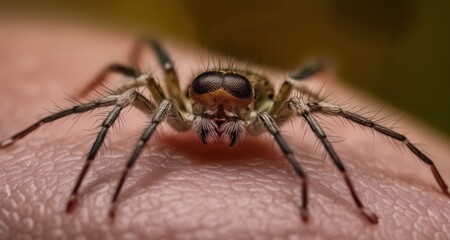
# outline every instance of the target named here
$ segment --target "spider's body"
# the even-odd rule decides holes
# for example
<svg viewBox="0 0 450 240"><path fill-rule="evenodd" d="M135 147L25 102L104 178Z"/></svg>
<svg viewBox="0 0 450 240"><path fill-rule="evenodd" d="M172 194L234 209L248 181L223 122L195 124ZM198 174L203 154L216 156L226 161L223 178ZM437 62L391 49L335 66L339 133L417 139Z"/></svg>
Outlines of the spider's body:
<svg viewBox="0 0 450 240"><path fill-rule="evenodd" d="M154 78L137 69L119 64L112 64L107 67L94 79L93 83L83 94L89 91L104 80L109 73L116 72L128 77L117 89L103 98L80 104L45 117L23 130L0 142L0 148L5 148L45 124L70 115L86 112L98 108L114 106L104 120L70 196L66 211L71 212L76 206L79 189L110 128L119 117L123 109L131 105L151 116L152 120L139 139L127 163L113 196L110 217L114 217L117 200L129 171L135 163L143 148L162 121L166 121L175 129L179 131L193 130L201 141L206 144L219 138L231 147L238 142L246 132L254 135L266 132L271 134L293 169L301 180L302 193L301 216L304 221L308 219L307 177L288 144L277 127L293 117L299 117L304 119L324 147L330 158L341 173L356 205L364 216L372 223L378 223L378 217L365 206L357 194L342 162L313 114L319 113L337 116L372 129L403 144L424 163L428 165L442 191L449 196L448 187L433 162L403 135L359 115L346 110L337 105L325 101L303 86L302 81L321 70L324 66L319 62L305 66L286 79L276 93L267 78L248 70L226 69L208 70L195 76L184 95L180 88L177 75L171 59L164 49L155 40L141 39L134 45L130 58L133 66L139 66L139 58L143 47L150 46L156 53L161 65L165 69L167 93L156 83ZM152 98L147 98L135 89L142 86L146 87ZM301 96L291 97L293 91L299 92ZM310 95L306 99L303 95Z"/></svg>

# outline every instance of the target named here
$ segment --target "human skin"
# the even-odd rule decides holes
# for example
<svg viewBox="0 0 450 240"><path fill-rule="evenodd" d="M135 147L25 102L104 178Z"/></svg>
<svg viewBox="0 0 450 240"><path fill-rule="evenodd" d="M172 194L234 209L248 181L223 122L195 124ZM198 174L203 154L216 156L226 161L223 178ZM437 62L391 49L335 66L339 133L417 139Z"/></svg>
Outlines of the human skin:
<svg viewBox="0 0 450 240"><path fill-rule="evenodd" d="M240 144L231 148L220 143L204 145L194 137L193 133L175 133L167 124L161 127L133 168L121 194L114 224L107 219L111 197L125 163L149 117L135 110L126 113L121 124L112 130L105 148L97 157L81 188L78 208L71 214L64 213L67 200L103 117L104 111L86 114L75 122L72 117L39 129L10 147L0 150L0 239L162 239L246 239L250 238L265 239L448 239L450 235L450 199L442 193L428 168L413 156L401 143L395 144L391 140L332 117L319 118L345 165L361 199L380 218L377 225L371 224L360 215L341 176L309 128L299 120L281 127L282 132L308 176L310 220L306 223L300 220L298 207L300 200L300 181L290 168L278 147L268 135L247 138ZM0 139L4 139L49 113L42 108L53 109L55 105L66 107L71 105L63 98L76 95L102 67L112 62L124 62L134 37L106 30L61 23L3 19L0 23ZM406 134L412 142L426 144L420 147L430 154L446 181L450 183L450 143L427 127L403 118L395 129ZM183 86L187 85L194 73L202 70L201 61L209 58L201 52L168 41L163 43L173 57ZM310 80L317 87L324 85L324 93L333 92L335 98L347 100L355 91L332 79L332 74L324 74ZM367 112L379 109L381 104L361 95L349 99L349 106L368 107ZM148 65L158 79L164 78L150 53ZM280 85L283 75L261 70L271 74L276 86ZM396 110L386 109L382 113L389 114Z"/></svg>

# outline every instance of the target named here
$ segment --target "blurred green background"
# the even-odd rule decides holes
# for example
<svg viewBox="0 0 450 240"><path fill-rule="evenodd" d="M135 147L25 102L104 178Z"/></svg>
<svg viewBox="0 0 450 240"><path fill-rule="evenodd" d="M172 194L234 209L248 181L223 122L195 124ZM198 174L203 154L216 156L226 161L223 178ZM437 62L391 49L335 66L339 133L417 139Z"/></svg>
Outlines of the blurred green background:
<svg viewBox="0 0 450 240"><path fill-rule="evenodd" d="M45 16L72 18L111 24L121 27L130 27L138 30L155 32L194 43L243 59L250 59L265 65L287 70L291 70L306 59L316 56L327 56L337 63L340 77L354 85L378 96L386 101L423 119L440 129L448 135L450 131L449 91L450 87L450 1L402 0L355 1L349 0L290 1L239 1L235 0L221 1L193 0L144 1L132 0L127 1L81 0L58 1L54 0L28 1L0 2L0 14L33 14Z"/></svg>

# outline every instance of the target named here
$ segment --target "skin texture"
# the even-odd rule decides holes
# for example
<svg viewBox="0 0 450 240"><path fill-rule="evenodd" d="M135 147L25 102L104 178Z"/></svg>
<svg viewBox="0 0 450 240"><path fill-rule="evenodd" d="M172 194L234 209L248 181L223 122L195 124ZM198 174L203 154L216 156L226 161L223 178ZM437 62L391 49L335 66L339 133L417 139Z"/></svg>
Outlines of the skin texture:
<svg viewBox="0 0 450 240"><path fill-rule="evenodd" d="M150 118L135 110L130 110L110 135L106 146L96 159L82 186L79 205L71 216L64 212L66 202L106 110L84 115L75 122L72 117L42 128L8 148L0 150L0 239L156 239L160 238L183 239L199 238L204 239L254 238L263 239L446 239L450 238L450 200L441 193L429 170L409 153L403 146L367 130L344 123L337 118L323 117L320 120L345 164L363 203L378 215L380 221L378 225L369 224L358 212L340 175L308 127L301 121L295 121L282 127L282 131L309 177L310 188L310 221L305 224L300 220L298 206L300 202L300 182L289 166L278 148L268 136L248 137L238 146L230 148L221 143L206 145L195 139L193 133L176 133L167 125L163 125L148 146L129 175L120 198L115 225L110 225L107 216L111 196L137 138ZM109 31L52 22L22 21L3 19L0 24L0 139L6 138L47 114L42 108L55 110L55 105L67 107L71 105L63 98L76 95L105 64L125 60L134 38ZM420 147L430 154L446 181L450 183L450 143L420 124L404 119L395 128L416 143L424 143ZM164 42L175 63L184 88L192 76L203 69L201 61L209 58L203 53L168 42ZM324 92L334 92L334 98L346 100L356 92L331 79L333 75L325 74L310 80L318 88L325 83ZM380 104L360 95L349 99L349 106L368 107L364 112L380 109ZM162 71L149 53L147 65L158 79L163 79ZM286 74L271 74L277 87ZM381 116L390 114L393 110L384 109Z"/></svg>

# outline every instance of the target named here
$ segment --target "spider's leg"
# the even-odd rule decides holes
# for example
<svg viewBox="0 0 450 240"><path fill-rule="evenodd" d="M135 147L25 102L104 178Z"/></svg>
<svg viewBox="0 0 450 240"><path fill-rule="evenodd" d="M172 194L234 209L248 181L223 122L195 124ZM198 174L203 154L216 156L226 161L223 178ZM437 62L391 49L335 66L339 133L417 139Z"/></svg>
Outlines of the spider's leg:
<svg viewBox="0 0 450 240"><path fill-rule="evenodd" d="M386 136L396 140L402 143L416 156L423 162L429 166L431 171L433 174L436 181L444 193L445 194L450 197L450 194L448 190L448 186L442 177L433 161L407 139L407 137L377 123L360 115L347 111L336 105L324 102L309 102L308 105L312 111L317 111L323 113L332 115L339 116L356 123L373 129L378 132Z"/></svg>
<svg viewBox="0 0 450 240"><path fill-rule="evenodd" d="M109 212L109 217L114 220L115 215L115 211L118 198L124 183L129 171L134 165L142 150L147 142L153 134L156 129L160 124L172 106L171 102L168 100L163 100L159 106L155 110L150 124L141 136L135 148L126 164L125 168L119 181L112 199L112 203L111 208Z"/></svg>
<svg viewBox="0 0 450 240"><path fill-rule="evenodd" d="M114 64L111 64L106 67L96 75L84 89L78 93L77 97L83 97L87 95L87 94L105 81L107 76L112 73L117 73L122 75L126 77L130 77L134 79L138 77L140 75L139 71L130 67L120 64L116 63L112 63Z"/></svg>
<svg viewBox="0 0 450 240"><path fill-rule="evenodd" d="M321 142L327 152L335 165L343 175L345 182L351 193L353 199L355 203L362 213L370 222L375 224L378 223L378 218L373 212L366 208L360 199L355 190L352 182L347 173L345 168L338 155L335 151L328 139L326 135L315 118L311 114L311 108L300 98L293 98L287 102L287 106L291 109L295 110L297 115L303 117L306 121L314 133Z"/></svg>
<svg viewBox="0 0 450 240"><path fill-rule="evenodd" d="M265 127L274 138L292 167L295 171L297 175L301 178L302 182L302 205L300 211L301 217L303 221L307 221L309 216L307 206L308 202L307 189L307 178L298 161L296 160L292 150L290 148L287 143L282 136L279 131L279 129L273 118L267 113L263 112L263 113L259 114L258 118L263 122Z"/></svg>
<svg viewBox="0 0 450 240"><path fill-rule="evenodd" d="M146 114L150 115L154 112L156 108L155 104L134 90L127 90L139 86L146 85L157 104L161 103L165 97L164 93L160 87L150 75L143 74L135 79L127 80L118 88L117 93L122 93L117 100L116 106L109 114L104 121L101 126L102 127L88 155L84 166L73 189L66 207L66 212L71 212L76 207L78 192L84 178L88 170L98 151L102 145L109 129L119 116L121 110L131 104ZM190 129L191 123L183 118L181 113L174 108L170 115L170 119L169 123L175 123L179 130Z"/></svg>
<svg viewBox="0 0 450 240"><path fill-rule="evenodd" d="M176 72L174 68L174 65L169 55L159 43L157 40L150 38L139 38L135 44L131 52L130 56L130 60L132 64L138 66L140 55L143 49L143 47L148 46L152 48L156 53L159 61L165 72L166 77L167 87L169 97L173 102L176 107L182 112L188 112L186 104L187 100L186 97L181 90L178 77Z"/></svg>
<svg viewBox="0 0 450 240"><path fill-rule="evenodd" d="M77 114L93 110L98 108L110 106L115 105L119 96L113 95L114 96L109 96L96 100L81 104L76 105L70 108L58 112L45 117L28 127L23 130L0 142L0 149L4 148L14 143L37 129L44 124L52 122L59 119L73 114Z"/></svg>
<svg viewBox="0 0 450 240"><path fill-rule="evenodd" d="M166 98L164 93L162 89L158 83L156 82L155 78L147 74L143 73L141 73L131 79L127 79L120 84L116 89L113 89L107 93L111 94L109 95L119 95L125 92L130 89L139 87L144 86L146 86L149 91L150 91L151 95L157 104L159 104L162 100Z"/></svg>
<svg viewBox="0 0 450 240"><path fill-rule="evenodd" d="M304 85L302 80L305 80L310 77L318 73L323 70L325 66L325 62L322 60L317 60L306 65L300 68L292 75L286 79L283 83L274 99L273 105L269 111L269 114L273 115L277 113L284 105L284 104L288 99L291 95L292 91L295 89L301 92L310 94L311 90ZM318 98L318 96L313 95L312 98Z"/></svg>
<svg viewBox="0 0 450 240"><path fill-rule="evenodd" d="M121 111L126 107L132 104L145 113L150 114L155 107L153 103L148 100L141 94L133 90L128 90L117 97L114 108L110 112L101 125L101 128L94 142L92 147L87 156L85 163L73 189L66 207L66 212L70 213L75 209L77 201L78 193L80 187L90 167L105 139L111 126L112 126L119 116Z"/></svg>

